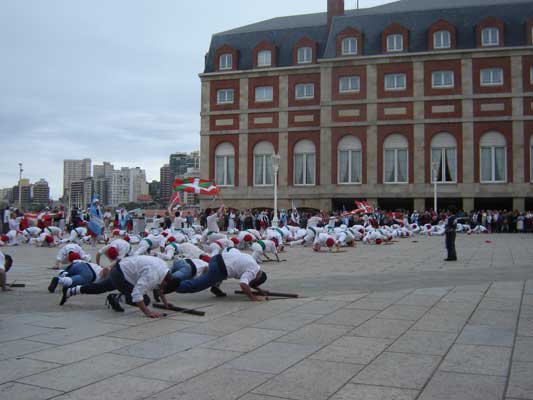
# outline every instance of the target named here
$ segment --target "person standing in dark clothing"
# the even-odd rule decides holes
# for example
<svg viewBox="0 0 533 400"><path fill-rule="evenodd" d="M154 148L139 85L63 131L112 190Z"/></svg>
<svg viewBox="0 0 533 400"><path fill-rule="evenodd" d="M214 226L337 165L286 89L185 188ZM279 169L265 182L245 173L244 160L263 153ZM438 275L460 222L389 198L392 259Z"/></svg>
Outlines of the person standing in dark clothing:
<svg viewBox="0 0 533 400"><path fill-rule="evenodd" d="M452 205L449 208L449 212L445 227L445 240L447 252L447 257L444 261L457 261L456 249L455 248L456 229L457 225L456 214L456 207Z"/></svg>

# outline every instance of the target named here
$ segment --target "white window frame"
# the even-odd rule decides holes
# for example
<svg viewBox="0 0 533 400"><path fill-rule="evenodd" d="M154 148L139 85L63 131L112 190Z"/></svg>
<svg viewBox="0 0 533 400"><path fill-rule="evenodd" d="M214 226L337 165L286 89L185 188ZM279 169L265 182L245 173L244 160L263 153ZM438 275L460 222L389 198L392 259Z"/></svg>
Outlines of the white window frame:
<svg viewBox="0 0 533 400"><path fill-rule="evenodd" d="M313 57L313 51L312 47L308 46L303 46L305 47L299 47L297 51L297 63L300 64L307 64L312 63Z"/></svg>
<svg viewBox="0 0 533 400"><path fill-rule="evenodd" d="M500 40L500 33L498 28L496 27L486 27L481 30L481 43L482 47L490 47L499 46ZM485 32L487 32L488 36L489 37L485 38ZM484 40L486 39L490 39L488 41Z"/></svg>
<svg viewBox="0 0 533 400"><path fill-rule="evenodd" d="M533 136L530 136L530 182L532 182L533 184Z"/></svg>
<svg viewBox="0 0 533 400"><path fill-rule="evenodd" d="M533 65L531 66L530 67L530 84L533 85Z"/></svg>
<svg viewBox="0 0 533 400"><path fill-rule="evenodd" d="M441 30L433 33L433 48L436 49L450 49L451 47L451 35L450 31L446 30ZM447 45L445 42L447 39ZM443 39L446 38L446 40Z"/></svg>
<svg viewBox="0 0 533 400"><path fill-rule="evenodd" d="M301 83L295 85L295 99L298 100L307 100L314 99L314 84L312 83ZM299 88L303 88L303 95L298 95Z"/></svg>
<svg viewBox="0 0 533 400"><path fill-rule="evenodd" d="M384 77L384 90L387 91L399 91L406 90L407 86L407 77L405 73L393 73L389 74L385 74ZM387 87L387 83L388 81L387 77L394 77L393 81L394 85L391 87ZM400 77L403 77L403 86L399 86Z"/></svg>
<svg viewBox="0 0 533 400"><path fill-rule="evenodd" d="M256 103L265 102L272 102L273 100L273 87L271 86L257 86L259 87L255 87L255 101Z"/></svg>
<svg viewBox="0 0 533 400"><path fill-rule="evenodd" d="M352 55L357 55L358 53L358 38L356 37L347 37L343 39L342 38L341 47L341 53L343 56Z"/></svg>
<svg viewBox="0 0 533 400"><path fill-rule="evenodd" d="M359 143L357 147L353 147L341 148L341 142L339 142L339 147L337 151L337 181L338 185L362 185L362 175L363 171L362 167L363 161L362 147L360 141L357 139ZM349 178L348 182L342 182L341 179L341 152L349 152L348 160L348 164ZM359 153L359 158L360 162L359 169L361 171L361 175L358 181L355 181L352 175L352 167L354 160L353 153L357 152Z"/></svg>
<svg viewBox="0 0 533 400"><path fill-rule="evenodd" d="M409 153L408 148L383 148L383 175L384 173L383 180L384 184L391 185L398 184L409 184ZM395 174L394 181L390 182L386 181L385 170L385 151L394 151L394 162L395 166L394 171ZM406 181L399 181L398 178L398 167L397 169L398 161L398 151L404 151L407 153L406 162Z"/></svg>
<svg viewBox="0 0 533 400"><path fill-rule="evenodd" d="M260 50L257 54L257 66L260 67L268 67L272 66L272 51L270 50Z"/></svg>
<svg viewBox="0 0 533 400"><path fill-rule="evenodd" d="M486 184L495 183L507 183L507 146L480 146L480 159L479 157L480 163L480 183L488 183ZM487 149L487 148L491 150L491 180L482 180L483 175L481 157L482 149ZM505 156L504 165L505 169L504 174L504 180L495 180L496 172L496 148L502 148Z"/></svg>
<svg viewBox="0 0 533 400"><path fill-rule="evenodd" d="M485 68L480 70L480 86L485 87L490 87L503 86L504 82L504 75L503 68L497 68L499 67L495 68ZM484 73L488 73L489 79L490 77L489 82L485 82L483 81L483 77ZM501 78L501 81L495 81L496 73L497 71Z"/></svg>
<svg viewBox="0 0 533 400"><path fill-rule="evenodd" d="M360 92L360 76L356 75L352 75L354 76L346 76L340 77L339 82L339 93L356 93ZM347 83L346 82L348 83L348 87L347 89L343 89L343 83Z"/></svg>
<svg viewBox="0 0 533 400"><path fill-rule="evenodd" d="M403 36L402 34L394 33L396 34L391 34L387 35L386 41L387 47L387 52L400 52L404 50Z"/></svg>
<svg viewBox="0 0 533 400"><path fill-rule="evenodd" d="M433 71L432 74L431 80L433 89L441 89L454 88L455 86L455 80L454 71L448 70L443 70L441 71ZM445 74L451 74L451 84L445 84L446 79L445 78Z"/></svg>
<svg viewBox="0 0 533 400"><path fill-rule="evenodd" d="M217 104L219 105L230 104L234 104L235 99L234 96L234 89L218 89L217 92ZM231 102L229 99L229 95L231 92Z"/></svg>
<svg viewBox="0 0 533 400"><path fill-rule="evenodd" d="M231 70L233 67L233 55L230 53L225 53L220 56L219 61L219 70Z"/></svg>
<svg viewBox="0 0 533 400"><path fill-rule="evenodd" d="M228 183L229 179L228 162L230 158L233 158L234 173L235 175L235 150L233 146L229 143L220 143L215 150L215 177L219 176L218 175L217 170L217 164L218 166L217 159L222 157L224 166L223 177L223 183L217 182L217 185L223 187L235 187L235 176L233 176L233 183ZM217 150L219 150L219 146L224 146L226 145L230 145L233 151L233 154L217 154Z"/></svg>
<svg viewBox="0 0 533 400"><path fill-rule="evenodd" d="M254 147L253 154L253 186L262 187L270 187L274 184L273 179L274 181L272 166L271 164L269 168L272 175L272 184L265 183L267 179L267 166L268 168L267 157L274 157L274 149L273 145L269 142L258 142ZM262 168L262 172L261 183L256 182L256 158L261 158ZM269 150L265 150L268 146ZM261 146L264 149L260 149Z"/></svg>
<svg viewBox="0 0 533 400"><path fill-rule="evenodd" d="M303 139L313 145L313 152L308 150L304 151L298 151L297 148L301 141L297 142L294 148L293 161L293 182L294 186L316 186L316 181L317 155L316 148L313 142L312 142L307 139ZM296 168L296 163L297 155L303 155L302 160L303 182L307 182L307 171L306 167L307 163L307 158L311 156L314 158L313 168L312 175L312 183L297 183L297 177L296 175L298 168Z"/></svg>

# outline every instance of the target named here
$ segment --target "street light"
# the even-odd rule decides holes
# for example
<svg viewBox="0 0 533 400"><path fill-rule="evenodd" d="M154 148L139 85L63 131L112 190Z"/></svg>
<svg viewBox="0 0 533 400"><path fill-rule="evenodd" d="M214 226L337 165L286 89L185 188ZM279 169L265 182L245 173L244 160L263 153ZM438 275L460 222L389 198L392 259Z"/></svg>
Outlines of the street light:
<svg viewBox="0 0 533 400"><path fill-rule="evenodd" d="M281 158L279 154L274 154L272 157L272 165L274 176L274 215L272 221L272 226L274 227L278 227L279 225L279 220L277 214L277 177L279 169L280 158Z"/></svg>
<svg viewBox="0 0 533 400"><path fill-rule="evenodd" d="M19 163L19 175L18 194L18 206L20 211L22 208L22 195L21 190L22 184L21 184L23 168L22 170L22 163Z"/></svg>
<svg viewBox="0 0 533 400"><path fill-rule="evenodd" d="M434 210L438 215L437 202L437 181L439 164L437 161L433 161L432 164L432 171L434 187Z"/></svg>

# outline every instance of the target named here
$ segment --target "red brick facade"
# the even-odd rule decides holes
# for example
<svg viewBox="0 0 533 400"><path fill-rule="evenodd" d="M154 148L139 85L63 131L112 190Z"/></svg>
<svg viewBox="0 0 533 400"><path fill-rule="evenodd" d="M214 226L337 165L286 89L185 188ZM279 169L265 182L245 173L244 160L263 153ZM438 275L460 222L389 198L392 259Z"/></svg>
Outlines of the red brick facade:
<svg viewBox="0 0 533 400"><path fill-rule="evenodd" d="M523 180L527 183L531 183L533 181L533 177L530 175L530 171L531 165L530 167L531 153L530 155L531 147L531 140L533 137L533 121L526 121L524 124L524 175L525 179Z"/></svg>
<svg viewBox="0 0 533 400"><path fill-rule="evenodd" d="M296 43L293 48L292 54L293 58L293 65L298 65L298 49L302 47L310 47L312 50L312 59L311 64L316 64L317 60L317 43L311 39L306 37L305 37L296 42Z"/></svg>
<svg viewBox="0 0 533 400"><path fill-rule="evenodd" d="M289 98L288 103L289 107L298 107L314 105L320 105L320 73L312 74L289 75L289 92L288 94ZM312 99L308 99L302 100L296 99L296 95L295 90L297 84L314 84L314 96Z"/></svg>
<svg viewBox="0 0 533 400"><path fill-rule="evenodd" d="M498 58L475 58L472 62L472 78L474 93L477 94L502 93L507 93L511 91L511 74L510 57L500 57ZM499 86L481 86L481 70L487 68L502 68L503 72L503 85Z"/></svg>
<svg viewBox="0 0 533 400"><path fill-rule="evenodd" d="M378 98L388 98L409 97L413 97L413 67L412 63L390 63L386 64L379 64L378 69L377 90ZM384 78L386 74L396 74L398 73L404 73L406 76L406 89L404 90L385 91L385 80Z"/></svg>
<svg viewBox="0 0 533 400"><path fill-rule="evenodd" d="M349 66L347 67L337 67L333 68L332 73L332 99L337 101L338 100L350 100L365 99L367 96L367 85L366 66ZM342 93L340 91L340 79L343 77L348 77L350 76L359 76L360 80L360 89L358 92Z"/></svg>
<svg viewBox="0 0 533 400"><path fill-rule="evenodd" d="M276 76L269 77L251 78L250 77L248 87L248 109L277 108L279 105L279 78ZM269 86L273 88L273 96L272 101L267 102L261 101L256 101L255 94L255 89L258 87L267 87Z"/></svg>
<svg viewBox="0 0 533 400"><path fill-rule="evenodd" d="M294 148L297 142L305 139L309 140L313 142L315 146L315 184L320 186L320 132L301 132L297 133L289 133L288 138L288 170L287 179L289 187L294 185Z"/></svg>
<svg viewBox="0 0 533 400"><path fill-rule="evenodd" d="M427 101L424 103L425 115L425 119L433 119L456 118L462 118L462 100L439 100L437 101Z"/></svg>
<svg viewBox="0 0 533 400"><path fill-rule="evenodd" d="M269 129L278 128L279 124L279 112L271 112L269 113L250 113L248 116L248 129Z"/></svg>
<svg viewBox="0 0 533 400"><path fill-rule="evenodd" d="M386 121L395 120L408 120L413 119L413 102L396 102L394 103L382 103L378 104L378 120Z"/></svg>
<svg viewBox="0 0 533 400"><path fill-rule="evenodd" d="M500 47L504 45L504 26L503 22L496 18L492 17L488 17L479 23L476 27L476 41L477 47L482 47L482 30L485 28L493 27L498 29L499 33L499 42L498 46L490 46L493 47Z"/></svg>
<svg viewBox="0 0 533 400"><path fill-rule="evenodd" d="M211 81L210 86L210 110L212 111L239 110L240 86L240 80L217 80L215 81ZM217 91L221 89L233 89L234 93L234 99L233 103L229 104L217 104Z"/></svg>
<svg viewBox="0 0 533 400"><path fill-rule="evenodd" d="M512 115L512 98L498 98L496 99L478 99L474 100L474 117L489 117L508 116Z"/></svg>
<svg viewBox="0 0 533 400"><path fill-rule="evenodd" d="M428 61L424 62L424 90L425 96L457 95L462 93L462 83L461 60L440 60L438 61ZM432 88L432 73L437 71L452 71L454 76L454 84L453 88Z"/></svg>

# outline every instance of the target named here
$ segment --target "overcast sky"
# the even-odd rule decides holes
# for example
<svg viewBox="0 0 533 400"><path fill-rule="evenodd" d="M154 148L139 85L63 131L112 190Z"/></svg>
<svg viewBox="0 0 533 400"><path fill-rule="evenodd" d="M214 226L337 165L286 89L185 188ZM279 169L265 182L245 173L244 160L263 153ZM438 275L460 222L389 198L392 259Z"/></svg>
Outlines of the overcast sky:
<svg viewBox="0 0 533 400"><path fill-rule="evenodd" d="M147 170L147 180L159 179L159 168L168 161L169 153L177 151L192 151L199 148L200 74L212 34L273 17L326 11L327 0L270 0L266 2L244 0L202 1L166 0L0 0L0 163L0 188L14 186L18 178L18 163L23 162L23 176L34 182L43 177L51 184L51 196L57 199L62 189L62 159L92 158L94 164L106 160L119 166L139 166ZM391 2L387 0L361 0L361 8ZM355 8L356 0L346 0L346 9Z"/></svg>

